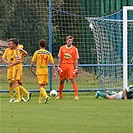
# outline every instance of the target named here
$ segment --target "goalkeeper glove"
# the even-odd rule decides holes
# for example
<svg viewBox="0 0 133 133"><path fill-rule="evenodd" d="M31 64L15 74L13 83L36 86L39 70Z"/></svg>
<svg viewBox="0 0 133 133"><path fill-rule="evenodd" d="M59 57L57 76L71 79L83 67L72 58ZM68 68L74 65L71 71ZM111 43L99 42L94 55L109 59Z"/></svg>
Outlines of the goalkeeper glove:
<svg viewBox="0 0 133 133"><path fill-rule="evenodd" d="M61 67L58 66L58 74L61 75L62 71Z"/></svg>
<svg viewBox="0 0 133 133"><path fill-rule="evenodd" d="M73 72L73 76L77 76L78 74L78 68L76 68Z"/></svg>

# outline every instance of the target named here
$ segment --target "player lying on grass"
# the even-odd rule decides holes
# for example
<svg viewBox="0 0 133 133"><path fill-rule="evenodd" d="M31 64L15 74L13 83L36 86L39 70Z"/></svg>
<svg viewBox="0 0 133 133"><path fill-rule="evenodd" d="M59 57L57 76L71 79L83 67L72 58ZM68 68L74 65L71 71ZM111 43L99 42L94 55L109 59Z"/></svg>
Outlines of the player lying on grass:
<svg viewBox="0 0 133 133"><path fill-rule="evenodd" d="M107 99L125 99L123 100L132 99L133 97L133 85L131 85L121 91L117 93L115 92L106 91L106 93L103 93L99 91L97 91L95 97L98 98L99 96Z"/></svg>

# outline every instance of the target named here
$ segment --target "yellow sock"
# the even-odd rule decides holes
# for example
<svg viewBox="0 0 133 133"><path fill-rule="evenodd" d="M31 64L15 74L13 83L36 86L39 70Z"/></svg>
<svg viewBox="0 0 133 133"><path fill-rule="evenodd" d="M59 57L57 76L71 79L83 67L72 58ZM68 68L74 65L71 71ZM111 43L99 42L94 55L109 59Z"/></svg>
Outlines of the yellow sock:
<svg viewBox="0 0 133 133"><path fill-rule="evenodd" d="M9 93L11 98L13 99L14 97L14 91L13 87L9 87L11 86L7 87L9 88Z"/></svg>
<svg viewBox="0 0 133 133"><path fill-rule="evenodd" d="M15 90L17 99L20 100L21 99L20 96L20 90L19 86L15 86L14 88Z"/></svg>
<svg viewBox="0 0 133 133"><path fill-rule="evenodd" d="M20 88L20 98L22 98L22 90Z"/></svg>
<svg viewBox="0 0 133 133"><path fill-rule="evenodd" d="M30 93L23 87L24 86L19 85L20 90L26 94L27 95Z"/></svg>
<svg viewBox="0 0 133 133"><path fill-rule="evenodd" d="M40 88L40 92L44 98L47 98L48 96L45 89L44 88Z"/></svg>
<svg viewBox="0 0 133 133"><path fill-rule="evenodd" d="M41 91L40 90L39 101L42 101L43 96L42 95Z"/></svg>

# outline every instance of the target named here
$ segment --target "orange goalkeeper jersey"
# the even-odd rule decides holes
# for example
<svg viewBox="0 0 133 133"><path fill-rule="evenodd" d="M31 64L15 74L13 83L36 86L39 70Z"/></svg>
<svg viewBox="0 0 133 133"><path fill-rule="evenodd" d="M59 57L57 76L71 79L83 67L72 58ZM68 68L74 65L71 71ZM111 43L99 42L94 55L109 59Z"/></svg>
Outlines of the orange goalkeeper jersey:
<svg viewBox="0 0 133 133"><path fill-rule="evenodd" d="M68 64L66 63L70 64L73 64L75 60L79 59L79 56L78 51L76 47L72 45L70 48L65 45L63 45L62 47L61 45L58 55L58 57L62 59L62 63L61 61L62 64Z"/></svg>

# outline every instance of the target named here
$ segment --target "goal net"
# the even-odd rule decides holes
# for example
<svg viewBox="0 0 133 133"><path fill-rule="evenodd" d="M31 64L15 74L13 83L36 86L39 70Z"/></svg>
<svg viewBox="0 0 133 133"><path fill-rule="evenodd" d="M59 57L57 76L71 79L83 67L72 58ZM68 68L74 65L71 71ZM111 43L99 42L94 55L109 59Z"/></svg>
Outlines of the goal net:
<svg viewBox="0 0 133 133"><path fill-rule="evenodd" d="M127 8L126 9L127 16L125 20L125 17L124 10L122 10L116 13L109 16L106 16L98 18L86 18L90 23L90 27L93 33L96 46L98 68L99 73L97 78L99 78L102 86L102 88L110 89L114 89L116 90L121 89L129 84L132 84L133 78L133 71L132 64L133 58L132 60L133 54L133 7L129 8L131 9ZM127 23L127 28L126 26ZM127 46L125 45L128 44Z"/></svg>

